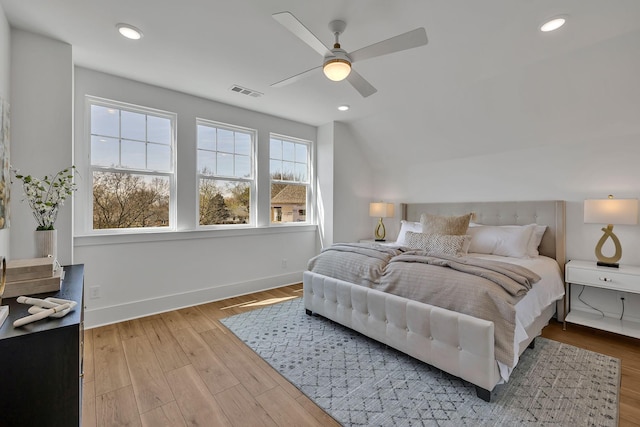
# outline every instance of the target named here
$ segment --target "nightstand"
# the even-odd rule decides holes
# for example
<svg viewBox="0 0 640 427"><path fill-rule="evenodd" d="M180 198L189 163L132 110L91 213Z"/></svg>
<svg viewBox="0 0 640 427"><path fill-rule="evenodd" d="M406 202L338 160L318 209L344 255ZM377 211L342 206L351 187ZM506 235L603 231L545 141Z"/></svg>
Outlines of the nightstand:
<svg viewBox="0 0 640 427"><path fill-rule="evenodd" d="M615 318L571 308L571 285L578 285L601 288L613 291L629 293L640 294L640 267L622 265L618 268L602 267L597 266L595 261L587 261L571 260L565 266L565 287L566 299L564 325L566 329L566 323L574 323L637 338L640 338L640 322Z"/></svg>

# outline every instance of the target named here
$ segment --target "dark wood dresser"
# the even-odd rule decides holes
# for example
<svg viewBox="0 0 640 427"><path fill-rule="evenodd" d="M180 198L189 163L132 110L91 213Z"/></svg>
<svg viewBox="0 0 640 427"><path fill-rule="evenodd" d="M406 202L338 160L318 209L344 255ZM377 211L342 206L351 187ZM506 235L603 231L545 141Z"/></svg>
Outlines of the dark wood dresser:
<svg viewBox="0 0 640 427"><path fill-rule="evenodd" d="M53 426L69 427L81 425L82 385L83 315L83 287L84 266L80 265L64 266L65 275L59 292L33 295L34 298L56 297L75 301L79 303L72 312L59 319L48 318L17 328L13 328L13 322L29 314L27 310L31 306L17 303L15 298L3 299L2 304L10 307L9 315L0 329L0 427Z"/></svg>

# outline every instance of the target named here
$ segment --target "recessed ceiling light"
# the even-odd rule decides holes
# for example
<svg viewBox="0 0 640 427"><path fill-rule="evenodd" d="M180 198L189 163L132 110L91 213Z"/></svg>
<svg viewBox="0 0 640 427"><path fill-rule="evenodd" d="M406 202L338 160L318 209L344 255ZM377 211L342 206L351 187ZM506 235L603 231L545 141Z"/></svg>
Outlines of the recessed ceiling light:
<svg viewBox="0 0 640 427"><path fill-rule="evenodd" d="M556 30L563 26L566 22L566 16L557 16L547 21L547 22L541 25L540 30L540 31L544 32L548 32Z"/></svg>
<svg viewBox="0 0 640 427"><path fill-rule="evenodd" d="M340 105L339 107L338 105L338 110L341 111L346 111L350 109L349 105Z"/></svg>
<svg viewBox="0 0 640 427"><path fill-rule="evenodd" d="M143 35L142 31L131 25L121 23L116 25L117 28L120 34L128 39L137 40L141 39Z"/></svg>

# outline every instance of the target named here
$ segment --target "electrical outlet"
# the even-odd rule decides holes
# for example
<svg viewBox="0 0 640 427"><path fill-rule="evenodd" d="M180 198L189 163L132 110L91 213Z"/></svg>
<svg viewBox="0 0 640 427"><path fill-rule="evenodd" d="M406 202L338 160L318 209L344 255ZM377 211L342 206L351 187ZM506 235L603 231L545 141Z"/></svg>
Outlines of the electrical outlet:
<svg viewBox="0 0 640 427"><path fill-rule="evenodd" d="M101 297L100 286L93 286L89 288L89 297L92 299L96 299Z"/></svg>
<svg viewBox="0 0 640 427"><path fill-rule="evenodd" d="M282 261L281 265L283 269L286 269L287 267L287 259L282 259Z"/></svg>

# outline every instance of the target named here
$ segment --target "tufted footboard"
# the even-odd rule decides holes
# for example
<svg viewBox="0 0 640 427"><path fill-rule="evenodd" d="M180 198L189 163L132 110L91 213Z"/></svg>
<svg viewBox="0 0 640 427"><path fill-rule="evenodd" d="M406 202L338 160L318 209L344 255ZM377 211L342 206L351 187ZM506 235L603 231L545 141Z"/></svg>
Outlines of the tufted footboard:
<svg viewBox="0 0 640 427"><path fill-rule="evenodd" d="M303 277L304 301L306 309L352 329L444 371L475 384L479 398L490 401L490 393L501 378L494 354L494 326L492 322L404 298L314 273L305 270Z"/></svg>

